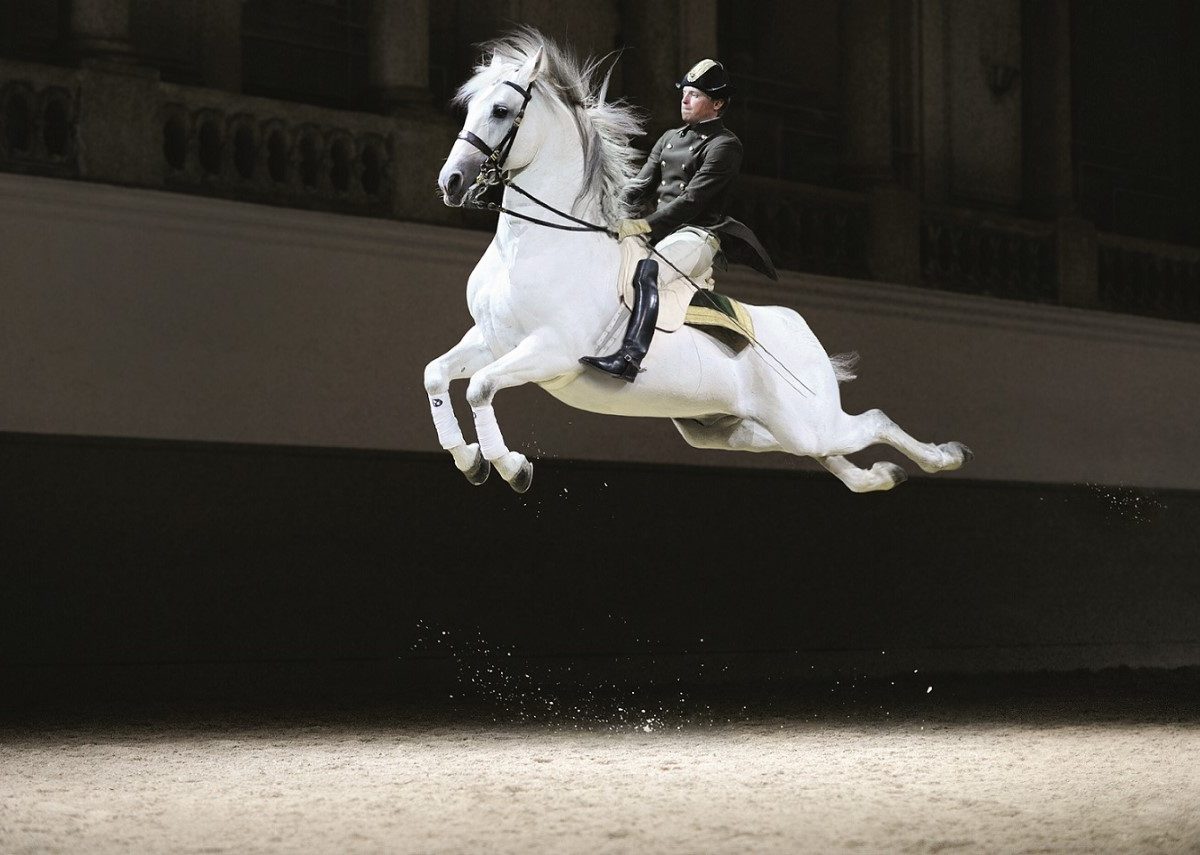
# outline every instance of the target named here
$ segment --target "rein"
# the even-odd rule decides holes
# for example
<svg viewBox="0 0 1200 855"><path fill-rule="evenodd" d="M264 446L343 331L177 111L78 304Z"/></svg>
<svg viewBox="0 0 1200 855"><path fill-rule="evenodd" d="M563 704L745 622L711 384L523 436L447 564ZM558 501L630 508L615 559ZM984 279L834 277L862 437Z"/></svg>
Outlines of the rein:
<svg viewBox="0 0 1200 855"><path fill-rule="evenodd" d="M534 196L510 180L502 176L500 180L506 186L516 191L544 209L573 222L579 225L569 226L531 217L504 207L497 203L492 202L486 203L483 207L489 210L500 212L540 225L560 230L582 232L603 232L615 238L618 233L606 227L587 222L557 209Z"/></svg>

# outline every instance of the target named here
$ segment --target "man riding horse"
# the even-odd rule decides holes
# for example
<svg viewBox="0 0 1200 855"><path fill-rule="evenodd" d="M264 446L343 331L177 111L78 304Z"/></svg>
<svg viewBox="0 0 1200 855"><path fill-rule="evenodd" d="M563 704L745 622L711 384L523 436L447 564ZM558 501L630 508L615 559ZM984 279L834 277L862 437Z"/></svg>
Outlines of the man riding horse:
<svg viewBox="0 0 1200 855"><path fill-rule="evenodd" d="M653 257L639 262L634 275L634 305L621 349L606 357L585 356L579 361L630 382L634 382L653 335L658 312L658 287L682 276L699 276L723 259L722 239L730 239L734 260L744 261L774 279L777 275L769 257L749 227L725 215L733 183L742 161L742 142L723 123L722 116L734 92L728 73L721 63L708 58L693 66L675 86L681 90L680 111L684 126L667 131L656 143L641 171L624 191L636 207L644 207L653 200L656 208L644 218L620 220L616 228L620 239L647 234L665 263L661 267Z"/></svg>

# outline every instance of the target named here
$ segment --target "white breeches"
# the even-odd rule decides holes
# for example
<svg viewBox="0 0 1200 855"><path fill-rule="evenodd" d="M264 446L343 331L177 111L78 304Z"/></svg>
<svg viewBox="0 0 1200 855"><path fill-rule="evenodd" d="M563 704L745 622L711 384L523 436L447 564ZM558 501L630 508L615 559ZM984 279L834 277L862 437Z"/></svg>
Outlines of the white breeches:
<svg viewBox="0 0 1200 855"><path fill-rule="evenodd" d="M720 243L716 236L702 229L691 227L684 227L669 235L655 245L655 249L680 271L690 277L699 276L712 267L715 256L720 249ZM659 261L659 285L663 285L679 277L680 273L655 256L651 256Z"/></svg>

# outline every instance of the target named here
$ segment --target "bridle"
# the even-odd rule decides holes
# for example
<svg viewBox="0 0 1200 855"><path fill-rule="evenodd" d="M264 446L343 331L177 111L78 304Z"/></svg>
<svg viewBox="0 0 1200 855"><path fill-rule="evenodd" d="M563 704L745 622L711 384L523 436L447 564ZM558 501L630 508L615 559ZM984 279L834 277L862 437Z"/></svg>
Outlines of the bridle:
<svg viewBox="0 0 1200 855"><path fill-rule="evenodd" d="M533 82L527 89L507 79L504 84L514 89L522 95L523 101L510 128L497 146L493 148L471 131L463 130L456 139L467 141L487 157L474 183L489 188L503 181L502 171L522 122L533 93Z"/></svg>
<svg viewBox="0 0 1200 855"><path fill-rule="evenodd" d="M506 208L496 202L485 202L480 207L505 214L543 226L568 231L578 231L603 232L615 237L616 233L607 227L587 222L555 208L532 195L514 183L504 171L504 166L512 147L533 94L534 82L526 88L506 79L503 83L521 94L523 101L508 131L497 146L493 148L471 131L464 130L457 135L457 139L466 141L486 156L474 183L481 191L502 183L547 210L578 225L570 226L535 218Z"/></svg>

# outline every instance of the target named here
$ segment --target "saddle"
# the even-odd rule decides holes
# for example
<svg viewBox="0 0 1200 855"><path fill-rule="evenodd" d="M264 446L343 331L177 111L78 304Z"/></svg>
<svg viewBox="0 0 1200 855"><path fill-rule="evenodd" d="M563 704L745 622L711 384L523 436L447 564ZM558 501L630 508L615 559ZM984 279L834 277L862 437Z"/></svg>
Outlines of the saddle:
<svg viewBox="0 0 1200 855"><path fill-rule="evenodd" d="M709 268L697 276L691 277L700 290L685 278L679 277L659 287L659 310L655 328L660 332L671 333L686 325L698 328L736 349L747 344L754 335L752 320L743 303L714 292L713 269ZM633 285L633 273L638 262L652 256L648 248L640 241L628 238L620 243L621 257L617 281L619 299L624 306L632 310L634 296Z"/></svg>

